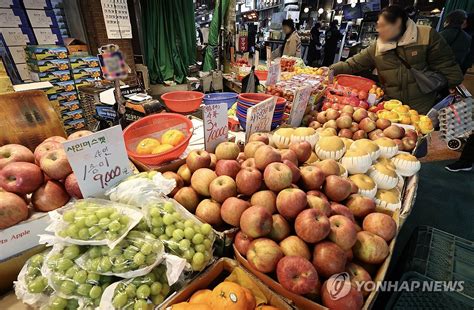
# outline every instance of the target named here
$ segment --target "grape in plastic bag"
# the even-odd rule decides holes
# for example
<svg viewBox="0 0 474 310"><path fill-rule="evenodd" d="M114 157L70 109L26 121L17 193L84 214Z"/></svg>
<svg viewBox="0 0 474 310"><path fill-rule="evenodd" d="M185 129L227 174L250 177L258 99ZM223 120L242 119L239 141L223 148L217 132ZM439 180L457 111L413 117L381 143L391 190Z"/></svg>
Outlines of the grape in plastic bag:
<svg viewBox="0 0 474 310"><path fill-rule="evenodd" d="M63 298L55 294L48 299L47 303L41 306L39 310L72 310L79 309L79 301L76 299L69 299Z"/></svg>

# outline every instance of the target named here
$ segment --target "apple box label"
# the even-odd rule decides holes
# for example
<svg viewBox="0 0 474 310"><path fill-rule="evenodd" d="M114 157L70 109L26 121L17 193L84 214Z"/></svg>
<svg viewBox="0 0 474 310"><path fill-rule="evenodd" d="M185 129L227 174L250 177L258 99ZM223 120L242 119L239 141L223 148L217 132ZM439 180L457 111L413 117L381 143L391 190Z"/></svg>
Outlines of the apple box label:
<svg viewBox="0 0 474 310"><path fill-rule="evenodd" d="M268 76L266 81L266 85L274 85L279 81L281 68L280 67L280 63L278 62L276 62L269 66L268 71Z"/></svg>
<svg viewBox="0 0 474 310"><path fill-rule="evenodd" d="M259 103L248 109L247 113L246 122L246 134L245 141L247 142L251 134L258 132L267 132L271 130L271 126L277 99L274 95L272 98L269 98Z"/></svg>
<svg viewBox="0 0 474 310"><path fill-rule="evenodd" d="M63 143L70 164L75 174L81 191L84 197L100 197L108 189L112 187L125 178L133 173L132 172L120 126L115 126L87 136Z"/></svg>
<svg viewBox="0 0 474 310"><path fill-rule="evenodd" d="M204 138L205 150L209 152L213 152L218 144L222 142L227 141L228 137L228 126L227 107L227 103L220 103L218 104L214 104L206 105L202 106L203 119L204 129Z"/></svg>
<svg viewBox="0 0 474 310"><path fill-rule="evenodd" d="M289 123L294 127L299 127L303 118L305 111L310 99L312 91L312 86L307 86L305 87L301 87L297 89L294 98L291 111L290 110Z"/></svg>

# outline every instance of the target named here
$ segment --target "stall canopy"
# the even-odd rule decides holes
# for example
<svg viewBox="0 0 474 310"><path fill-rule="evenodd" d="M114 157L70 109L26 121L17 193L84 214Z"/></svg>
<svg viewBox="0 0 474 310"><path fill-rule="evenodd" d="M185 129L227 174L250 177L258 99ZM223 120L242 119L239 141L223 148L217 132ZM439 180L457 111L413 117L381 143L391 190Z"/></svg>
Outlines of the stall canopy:
<svg viewBox="0 0 474 310"><path fill-rule="evenodd" d="M215 53L218 46L219 29L224 20L224 15L228 8L229 4L229 0L221 0L216 2L213 17L210 25L208 41L208 46L206 50L203 67L203 71L210 71L216 68ZM224 12L224 14L221 13Z"/></svg>
<svg viewBox="0 0 474 310"><path fill-rule="evenodd" d="M194 20L194 6L193 1L185 0L142 0L143 24L143 34L145 45L145 57L149 72L150 80L151 84L161 83L167 80L174 80L178 83L183 83L187 74L188 66L195 63L196 59L196 32Z"/></svg>

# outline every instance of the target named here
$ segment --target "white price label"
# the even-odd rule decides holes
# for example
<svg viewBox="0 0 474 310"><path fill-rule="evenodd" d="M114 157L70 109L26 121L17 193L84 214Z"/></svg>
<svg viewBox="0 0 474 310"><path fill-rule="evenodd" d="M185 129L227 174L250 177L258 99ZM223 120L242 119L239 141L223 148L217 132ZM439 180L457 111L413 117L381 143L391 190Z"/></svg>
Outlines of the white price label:
<svg viewBox="0 0 474 310"><path fill-rule="evenodd" d="M294 98L291 111L290 110L289 122L292 127L299 127L303 118L307 105L308 105L312 90L312 86L307 86L305 87L297 88Z"/></svg>
<svg viewBox="0 0 474 310"><path fill-rule="evenodd" d="M271 125L276 104L277 98L276 96L265 100L248 109L247 113L246 124L246 137L245 141L248 141L250 135L256 132L267 132L271 130Z"/></svg>
<svg viewBox="0 0 474 310"><path fill-rule="evenodd" d="M227 141L228 137L228 126L227 107L227 103L220 103L218 104L204 105L202 108L204 128L204 138L205 150L209 152L213 152L218 144L222 142Z"/></svg>
<svg viewBox="0 0 474 310"><path fill-rule="evenodd" d="M281 68L280 69L280 64L279 62L275 62L275 63L269 66L268 71L268 76L266 81L266 85L274 85L279 81Z"/></svg>
<svg viewBox="0 0 474 310"><path fill-rule="evenodd" d="M368 97L367 101L370 106L373 106L376 102L376 94L370 93L368 96Z"/></svg>
<svg viewBox="0 0 474 310"><path fill-rule="evenodd" d="M100 131L88 136L69 141L63 143L69 162L76 176L81 191L84 197L95 197L100 196L108 189L112 187L128 176L132 174L132 171L126 150L121 128L120 126L115 126L110 128Z"/></svg>

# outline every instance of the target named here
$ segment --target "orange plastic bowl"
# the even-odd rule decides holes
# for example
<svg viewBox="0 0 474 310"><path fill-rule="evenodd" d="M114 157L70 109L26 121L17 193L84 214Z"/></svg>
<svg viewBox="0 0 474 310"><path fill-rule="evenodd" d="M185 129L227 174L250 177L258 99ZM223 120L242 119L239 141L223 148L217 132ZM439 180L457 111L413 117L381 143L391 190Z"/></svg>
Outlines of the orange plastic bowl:
<svg viewBox="0 0 474 310"><path fill-rule="evenodd" d="M268 77L268 71L266 70L256 70L254 71L256 76L257 76L260 81L266 81Z"/></svg>
<svg viewBox="0 0 474 310"><path fill-rule="evenodd" d="M179 157L186 149L193 132L193 126L191 121L183 115L171 113L162 113L158 114L154 114L143 118L133 123L126 128L123 133L126 148L129 156L144 164L155 165L170 161ZM185 134L185 139L172 149L162 153L150 155L140 155L135 152L137 146L141 140L152 137L153 138L160 139L165 132L171 129L177 129L181 131Z"/></svg>
<svg viewBox="0 0 474 310"><path fill-rule="evenodd" d="M337 83L342 86L351 87L356 89L360 91L364 91L368 92L368 91L373 87L371 86L376 84L375 82L369 79L363 77L351 75L344 74L340 74L336 76Z"/></svg>
<svg viewBox="0 0 474 310"><path fill-rule="evenodd" d="M176 91L163 94L161 97L165 104L171 111L179 113L189 113L194 111L198 109L203 101L204 95L203 93L194 91Z"/></svg>

